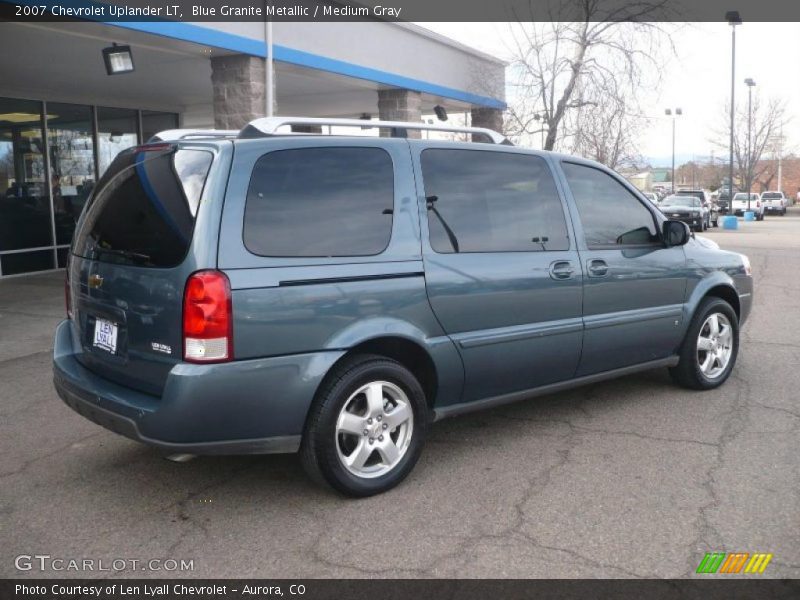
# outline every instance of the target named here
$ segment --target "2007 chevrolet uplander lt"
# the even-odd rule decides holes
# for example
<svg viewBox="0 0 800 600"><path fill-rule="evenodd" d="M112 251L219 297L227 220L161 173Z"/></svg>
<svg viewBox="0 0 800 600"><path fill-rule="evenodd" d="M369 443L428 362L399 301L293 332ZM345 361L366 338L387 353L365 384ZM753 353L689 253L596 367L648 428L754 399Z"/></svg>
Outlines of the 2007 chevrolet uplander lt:
<svg viewBox="0 0 800 600"><path fill-rule="evenodd" d="M175 452L194 454L300 452L308 472L342 492L360 496L385 491L404 479L419 458L429 423L444 417L650 368L668 367L678 384L705 391L726 381L738 356L739 328L751 309L752 282L748 258L692 236L685 224L667 219L614 171L583 159L513 147L494 131L463 128L488 144L408 139L408 130L457 128L406 123L272 118L255 120L240 132L163 131L154 142L121 152L103 176L83 212L72 245L66 284L68 318L57 327L54 354L55 385L62 399L78 413L122 435ZM388 137L280 133L286 126L324 124L387 127Z"/></svg>

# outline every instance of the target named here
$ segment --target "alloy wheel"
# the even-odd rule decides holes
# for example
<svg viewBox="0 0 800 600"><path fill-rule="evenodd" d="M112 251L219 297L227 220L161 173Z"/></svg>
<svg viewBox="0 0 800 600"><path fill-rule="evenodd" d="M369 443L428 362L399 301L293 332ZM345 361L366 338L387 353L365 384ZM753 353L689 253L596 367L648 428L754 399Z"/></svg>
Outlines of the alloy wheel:
<svg viewBox="0 0 800 600"><path fill-rule="evenodd" d="M386 474L398 465L409 448L413 432L414 419L412 407L407 395L398 385L385 381L373 381L362 386L349 396L338 416L335 433L338 458L347 471L361 478L375 478Z"/></svg>
<svg viewBox="0 0 800 600"><path fill-rule="evenodd" d="M697 361L701 372L709 379L714 379L718 377L725 371L731 358L733 350L733 331L730 321L723 313L712 313L706 319L701 327L697 342Z"/></svg>

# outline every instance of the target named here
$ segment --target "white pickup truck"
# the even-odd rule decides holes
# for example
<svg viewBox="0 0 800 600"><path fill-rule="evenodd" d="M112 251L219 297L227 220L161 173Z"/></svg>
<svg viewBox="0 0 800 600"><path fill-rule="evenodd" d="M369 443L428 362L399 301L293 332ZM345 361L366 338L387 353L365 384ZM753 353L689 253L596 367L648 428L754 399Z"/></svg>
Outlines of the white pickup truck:
<svg viewBox="0 0 800 600"><path fill-rule="evenodd" d="M786 213L788 201L782 191L766 191L761 194L760 199L763 206L766 212L779 214L783 217Z"/></svg>
<svg viewBox="0 0 800 600"><path fill-rule="evenodd" d="M731 212L738 216L742 215L747 211L751 211L755 213L756 220L762 221L765 213L763 204L758 193L753 193L739 192L734 195L731 206Z"/></svg>

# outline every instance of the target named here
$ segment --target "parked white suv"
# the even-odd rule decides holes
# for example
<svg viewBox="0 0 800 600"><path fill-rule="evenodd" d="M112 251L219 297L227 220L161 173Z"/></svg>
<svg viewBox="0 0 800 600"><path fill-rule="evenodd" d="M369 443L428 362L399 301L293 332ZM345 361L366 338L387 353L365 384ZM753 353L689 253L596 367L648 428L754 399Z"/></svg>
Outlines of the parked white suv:
<svg viewBox="0 0 800 600"><path fill-rule="evenodd" d="M780 191L766 191L761 194L760 199L765 211L771 213L776 213L784 216L786 213L788 201L785 195Z"/></svg>
<svg viewBox="0 0 800 600"><path fill-rule="evenodd" d="M755 213L755 217L759 221L763 220L764 216L764 206L758 193L751 193L741 192L734 195L731 207L731 212L735 215L739 216L744 214L747 211L751 211Z"/></svg>

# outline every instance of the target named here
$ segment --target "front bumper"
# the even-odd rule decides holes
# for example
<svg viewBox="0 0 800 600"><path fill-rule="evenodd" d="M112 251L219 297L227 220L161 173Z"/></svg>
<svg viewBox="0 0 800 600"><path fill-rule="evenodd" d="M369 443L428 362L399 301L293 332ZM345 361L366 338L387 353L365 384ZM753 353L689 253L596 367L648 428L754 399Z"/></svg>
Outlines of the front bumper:
<svg viewBox="0 0 800 600"><path fill-rule="evenodd" d="M54 383L57 393L68 406L86 418L120 435L169 451L196 454L254 454L294 452L298 450L307 413L321 379L343 352L325 352L206 365L179 363L172 368L161 397L149 395L110 381L86 369L76 358L81 346L73 341L71 321L62 321L56 330L53 361Z"/></svg>
<svg viewBox="0 0 800 600"><path fill-rule="evenodd" d="M694 228L698 228L702 226L704 219L702 216L694 216L688 215L674 216L669 213L665 213L668 217L673 220L677 220L681 221Z"/></svg>

